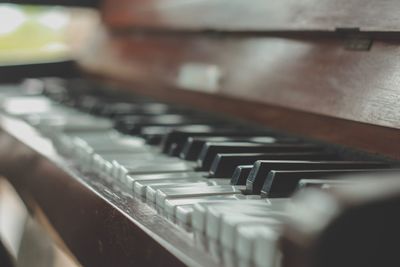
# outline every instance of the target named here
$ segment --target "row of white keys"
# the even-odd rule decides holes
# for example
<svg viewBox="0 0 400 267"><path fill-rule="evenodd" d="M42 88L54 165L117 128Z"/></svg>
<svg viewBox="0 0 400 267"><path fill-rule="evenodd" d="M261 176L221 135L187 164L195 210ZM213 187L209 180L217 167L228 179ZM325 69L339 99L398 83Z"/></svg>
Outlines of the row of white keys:
<svg viewBox="0 0 400 267"><path fill-rule="evenodd" d="M95 117L77 110L59 105L46 97L37 95L35 96L20 95L7 97L1 100L0 107L7 114L21 118L37 128L46 135L52 135L55 133L74 130L101 130L110 129L113 127L113 123L108 119Z"/></svg>
<svg viewBox="0 0 400 267"><path fill-rule="evenodd" d="M208 237L209 245L213 243L215 255L221 258L225 265L228 266L237 267L236 262L238 262L240 257L249 258L251 257L251 251L248 250L243 252L238 250L238 249L235 245L239 240L239 235L238 228L241 227L267 226L275 231L279 231L281 225L286 216L282 211L276 211L272 210L267 212L254 215L248 214L233 214L223 215L220 219L219 228L215 227L216 231L213 233L216 234L215 239ZM214 241L210 243L210 239Z"/></svg>
<svg viewBox="0 0 400 267"><path fill-rule="evenodd" d="M252 200L260 199L260 196L247 196L240 194L229 194L227 195L219 195L205 196L184 198L168 199L165 202L164 209L162 213L166 218L182 227L183 228L188 231L192 231L192 220L193 206L198 203L216 203L224 201Z"/></svg>
<svg viewBox="0 0 400 267"><path fill-rule="evenodd" d="M13 96L5 97L0 100L0 109L6 113L12 116L18 117L24 119L30 116L35 115L50 116L48 115L56 114L52 111L63 110L64 108L56 104L46 97L42 96L26 96L20 95L22 96ZM57 113L61 112L56 112Z"/></svg>
<svg viewBox="0 0 400 267"><path fill-rule="evenodd" d="M51 135L55 133L60 132L79 130L87 130L94 131L99 130L112 129L113 123L108 119L95 117L91 115L81 112L71 108L61 106L57 103L53 102L47 98L42 96L22 96L18 97L10 97L1 102L1 107L6 113L23 119L37 128L46 135Z"/></svg>
<svg viewBox="0 0 400 267"><path fill-rule="evenodd" d="M59 114L50 118L42 118L35 126L42 132L47 135L51 135L56 132L62 132L85 131L98 131L109 130L113 128L113 124L110 120L96 117L84 114Z"/></svg>
<svg viewBox="0 0 400 267"><path fill-rule="evenodd" d="M71 152L72 156L77 158L82 166L91 171L97 172L99 166L101 169L101 163L110 162L115 158L109 156L108 159L104 159L108 154L115 155L119 154L121 158L125 158L129 159L132 155L138 158L151 159L150 156L154 154L143 142L134 137L131 138L127 137L110 137L112 136L100 138L96 143L96 140L87 141L81 138L77 137L72 138L71 145L72 147ZM97 145L97 143L101 143L101 145Z"/></svg>
<svg viewBox="0 0 400 267"><path fill-rule="evenodd" d="M236 208L237 211L238 207L255 207L261 205L263 209L267 209L270 210L270 203L265 199L257 199L253 200L239 201L234 202L222 201L214 201L197 203L193 206L191 211L192 215L191 217L192 221L191 223L193 230L195 239L197 244L201 247L207 250L209 244L208 242L207 233L212 236L214 232L219 232L215 227L219 227L219 224L213 225L212 219L208 218L210 214L209 215L209 210L217 207L221 207L219 208L225 210L227 209L233 213L232 206ZM182 208L178 206L177 211L178 213L182 212ZM214 228L208 227L207 231L207 224L211 224ZM190 209L185 208L187 213ZM213 218L217 218L214 213ZM222 213L220 209L218 214Z"/></svg>
<svg viewBox="0 0 400 267"><path fill-rule="evenodd" d="M79 139L84 141L91 146L96 148L97 151L101 151L105 152L112 151L129 151L135 149L146 147L144 139L139 137L129 136L120 134L113 130L108 131L101 131L81 132L71 133L75 139Z"/></svg>
<svg viewBox="0 0 400 267"><path fill-rule="evenodd" d="M116 167L115 161L123 161L128 159L131 161L153 161L158 155L151 153L130 153L126 151L119 152L110 152L94 153L92 156L92 172L96 173L108 178L126 183L128 182L127 178L123 179L120 179L119 170L119 163Z"/></svg>
<svg viewBox="0 0 400 267"><path fill-rule="evenodd" d="M200 247L209 251L216 259L221 260L227 266L238 266L238 262L248 262L255 250L252 250L247 247L237 247L237 243L243 238L239 230L241 226L246 227L264 226L275 230L279 229L280 221L286 217L285 213L282 211L286 205L287 200L282 200L277 203L272 203L264 200L262 201L245 201L213 203L203 203L195 205L192 220L194 234L196 242ZM247 241L255 242L257 238ZM251 265L242 265L243 266L253 266Z"/></svg>

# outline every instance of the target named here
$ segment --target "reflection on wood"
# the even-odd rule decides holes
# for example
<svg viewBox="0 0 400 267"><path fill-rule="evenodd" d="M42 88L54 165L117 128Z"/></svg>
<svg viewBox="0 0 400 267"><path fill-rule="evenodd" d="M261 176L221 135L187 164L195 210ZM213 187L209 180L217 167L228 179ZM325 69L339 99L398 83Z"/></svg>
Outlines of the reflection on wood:
<svg viewBox="0 0 400 267"><path fill-rule="evenodd" d="M360 28L367 31L398 31L400 23L399 13L400 7L397 0L390 0L383 3L371 0L339 0L334 1L328 0L309 0L305 1L287 0L274 1L258 0L190 0L144 0L105 0L103 7L103 17L107 25L119 28L141 28L187 30L205 30L249 31L283 30L333 30L337 28Z"/></svg>

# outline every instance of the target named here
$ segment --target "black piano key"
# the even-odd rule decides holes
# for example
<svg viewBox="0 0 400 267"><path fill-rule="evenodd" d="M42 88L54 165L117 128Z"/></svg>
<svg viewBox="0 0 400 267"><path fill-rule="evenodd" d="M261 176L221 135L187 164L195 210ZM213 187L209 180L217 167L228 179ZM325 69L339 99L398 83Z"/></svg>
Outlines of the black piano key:
<svg viewBox="0 0 400 267"><path fill-rule="evenodd" d="M360 182L362 181L358 181L350 180L352 181L346 180L340 180L320 179L301 179L298 184L295 191L299 191L306 188L330 189L333 188L342 187L357 184L355 183Z"/></svg>
<svg viewBox="0 0 400 267"><path fill-rule="evenodd" d="M146 143L146 144L156 146L161 144L162 140L163 134L147 134L149 135L144 135L144 136Z"/></svg>
<svg viewBox="0 0 400 267"><path fill-rule="evenodd" d="M179 156L183 159L192 161L197 160L204 144L208 142L243 142L266 143L294 143L298 141L298 139L286 137L279 137L271 135L265 133L259 137L256 133L240 133L239 131L235 137L235 134L221 136L215 135L207 137L189 137L183 147L181 152Z"/></svg>
<svg viewBox="0 0 400 267"><path fill-rule="evenodd" d="M388 167L388 164L380 162L372 162L350 161L271 161L265 160L267 161L257 161L254 165L252 170L246 182L246 192L253 194L260 194L264 183L268 175L271 170L312 170L335 169L370 169L383 168Z"/></svg>
<svg viewBox="0 0 400 267"><path fill-rule="evenodd" d="M130 115L160 115L168 113L172 110L168 105L161 103L145 103L147 104L139 103L135 103L120 102L116 103L113 103L106 105L100 110L96 111L96 115L98 115L112 118L116 117L120 117Z"/></svg>
<svg viewBox="0 0 400 267"><path fill-rule="evenodd" d="M209 124L209 125L222 123L204 118L200 118L188 117L174 114L172 115L148 116L132 116L124 117L116 119L115 124L115 128L123 133L130 134L142 134L142 127L153 126L179 126L195 124Z"/></svg>
<svg viewBox="0 0 400 267"><path fill-rule="evenodd" d="M171 144L174 148L173 154L170 148L169 156L180 156L182 159L195 161L199 155L204 144L208 142L245 142L264 143L291 142L295 142L296 139L288 138L281 138L279 139L275 137L265 135L261 136L253 135L248 135L246 132L246 136L216 136L198 137L189 137L183 146L182 143L179 147L177 143Z"/></svg>
<svg viewBox="0 0 400 267"><path fill-rule="evenodd" d="M241 130L238 126L228 125L224 127L220 125L213 125L215 126L203 129L191 129L189 128L185 129L181 129L172 131L165 136L162 145L162 152L167 154L172 144L177 144L179 148L183 148L189 137L220 137L241 136L245 136L268 135L268 133L264 131Z"/></svg>
<svg viewBox="0 0 400 267"><path fill-rule="evenodd" d="M174 125L152 126L145 126L141 127L141 130L140 135L145 138L153 136L158 136L156 137L162 140L156 144L161 146L164 139L165 139L165 135L166 135L172 131L173 131L190 128L191 129L215 128L216 126L215 125L205 124L189 124L185 125Z"/></svg>
<svg viewBox="0 0 400 267"><path fill-rule="evenodd" d="M309 144L283 144L277 143L265 144L245 142L237 142L211 143L213 142L204 144L204 145L197 160L198 166L198 170L209 171L212 163L216 155L222 153L258 153L289 152L313 152L321 151L321 148L317 146Z"/></svg>
<svg viewBox="0 0 400 267"><path fill-rule="evenodd" d="M333 169L327 170L273 170L269 172L263 185L261 192L262 197L276 198L285 197L289 197L295 191L299 181L302 179L329 179L333 176L340 174L353 173L368 173L380 171L394 171L394 169Z"/></svg>
<svg viewBox="0 0 400 267"><path fill-rule="evenodd" d="M253 165L240 165L236 167L231 179L230 183L233 185L245 185L246 183L246 181L253 167Z"/></svg>
<svg viewBox="0 0 400 267"><path fill-rule="evenodd" d="M189 128L192 129L192 128L197 129L208 129L213 127L212 125L206 124L197 124L193 123L193 124L184 125L176 126L170 126L166 125L158 126L147 126L142 128L142 134L146 136L153 135L161 135L162 137L162 143L163 141L166 135L172 131Z"/></svg>
<svg viewBox="0 0 400 267"><path fill-rule="evenodd" d="M141 136L142 136L146 139L146 143L150 144L151 145L155 145L162 146L162 144L167 134L173 131L179 131L182 129L196 129L200 131L204 130L205 129L215 128L216 127L206 124L188 124L190 125L180 126L150 126L142 127L141 132Z"/></svg>
<svg viewBox="0 0 400 267"><path fill-rule="evenodd" d="M103 100L97 97L89 96L82 96L78 99L76 99L74 104L75 108L79 109L85 112L91 113L91 111L97 107L105 106L106 105Z"/></svg>
<svg viewBox="0 0 400 267"><path fill-rule="evenodd" d="M179 154L180 151L177 143L173 143L170 147L170 148L167 154L168 155L172 157L173 157Z"/></svg>
<svg viewBox="0 0 400 267"><path fill-rule="evenodd" d="M232 177L233 173L238 165L247 165L254 164L258 160L329 160L338 159L337 155L320 152L287 152L285 153L252 153L238 154L234 153L228 154L217 154L212 164L211 168L209 172L209 177Z"/></svg>

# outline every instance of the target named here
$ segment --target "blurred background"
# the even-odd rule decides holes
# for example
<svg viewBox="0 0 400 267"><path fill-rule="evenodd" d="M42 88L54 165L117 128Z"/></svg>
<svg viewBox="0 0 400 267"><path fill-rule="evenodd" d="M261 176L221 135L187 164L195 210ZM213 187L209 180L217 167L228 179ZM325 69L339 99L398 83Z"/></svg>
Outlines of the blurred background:
<svg viewBox="0 0 400 267"><path fill-rule="evenodd" d="M82 48L82 44L89 34L90 30L97 23L97 14L95 10L80 8L69 8L53 6L49 7L45 6L35 6L8 4L0 4L0 65L9 65L25 63L29 63L65 60L74 57Z"/></svg>

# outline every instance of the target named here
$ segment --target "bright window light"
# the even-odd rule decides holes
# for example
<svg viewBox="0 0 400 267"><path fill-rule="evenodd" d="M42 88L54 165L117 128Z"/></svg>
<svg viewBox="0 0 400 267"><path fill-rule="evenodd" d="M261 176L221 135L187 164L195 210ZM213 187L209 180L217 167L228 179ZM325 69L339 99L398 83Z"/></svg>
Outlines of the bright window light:
<svg viewBox="0 0 400 267"><path fill-rule="evenodd" d="M4 35L13 32L26 21L26 17L24 13L20 10L11 5L1 5L0 8L0 35Z"/></svg>
<svg viewBox="0 0 400 267"><path fill-rule="evenodd" d="M40 23L41 24L54 30L58 30L63 28L67 25L69 21L69 17L67 13L60 10L53 9L44 13L42 13L38 19Z"/></svg>

